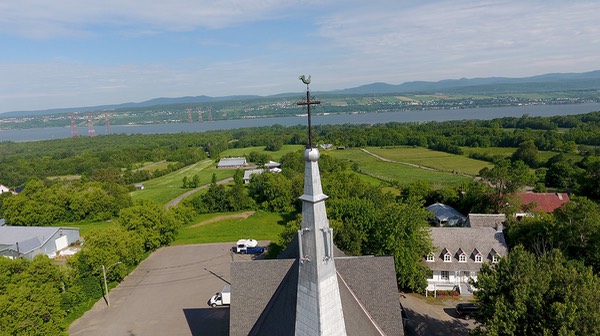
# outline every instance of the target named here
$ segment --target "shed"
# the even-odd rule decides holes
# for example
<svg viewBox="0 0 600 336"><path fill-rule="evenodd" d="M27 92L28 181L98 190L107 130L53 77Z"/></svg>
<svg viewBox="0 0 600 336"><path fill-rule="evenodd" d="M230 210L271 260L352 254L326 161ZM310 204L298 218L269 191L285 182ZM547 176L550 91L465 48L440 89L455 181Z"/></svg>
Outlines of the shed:
<svg viewBox="0 0 600 336"><path fill-rule="evenodd" d="M57 252L80 240L79 228L55 227L30 227L8 226L0 226L0 256L12 258L23 257L28 259L32 259L39 254L44 254L50 257L56 256Z"/></svg>
<svg viewBox="0 0 600 336"><path fill-rule="evenodd" d="M448 205L440 203L435 203L425 208L434 215L437 226L438 225L460 226L466 221L466 217L452 207Z"/></svg>
<svg viewBox="0 0 600 336"><path fill-rule="evenodd" d="M244 171L243 181L245 185L246 184L250 182L252 175L257 174L262 174L264 171L264 169L255 169L253 170L248 170Z"/></svg>

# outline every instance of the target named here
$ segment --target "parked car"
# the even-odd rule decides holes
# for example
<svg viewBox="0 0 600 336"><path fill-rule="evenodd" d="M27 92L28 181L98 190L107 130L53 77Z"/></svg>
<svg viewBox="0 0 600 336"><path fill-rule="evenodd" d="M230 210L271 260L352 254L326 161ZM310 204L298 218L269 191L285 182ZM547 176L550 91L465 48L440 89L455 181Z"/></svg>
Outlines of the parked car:
<svg viewBox="0 0 600 336"><path fill-rule="evenodd" d="M478 308L477 304L473 303L460 303L456 305L456 311L460 318L461 317L462 317L467 320L471 317L477 314L478 310Z"/></svg>

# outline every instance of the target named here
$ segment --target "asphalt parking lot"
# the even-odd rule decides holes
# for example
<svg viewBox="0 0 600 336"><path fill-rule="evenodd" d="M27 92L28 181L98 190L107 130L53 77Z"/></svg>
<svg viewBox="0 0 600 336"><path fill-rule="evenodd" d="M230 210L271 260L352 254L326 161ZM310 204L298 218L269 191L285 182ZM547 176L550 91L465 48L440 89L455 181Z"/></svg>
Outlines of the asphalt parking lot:
<svg viewBox="0 0 600 336"><path fill-rule="evenodd" d="M225 243L164 247L155 252L145 260L118 286L109 292L110 308L103 298L95 304L93 308L71 324L69 331L70 335L102 336L109 335L113 336L196 335L228 335L229 327L229 308L209 308L206 302L211 296L222 289L225 282L218 277L230 281L230 261L235 260L250 260L252 256L232 254L229 250L235 243Z"/></svg>

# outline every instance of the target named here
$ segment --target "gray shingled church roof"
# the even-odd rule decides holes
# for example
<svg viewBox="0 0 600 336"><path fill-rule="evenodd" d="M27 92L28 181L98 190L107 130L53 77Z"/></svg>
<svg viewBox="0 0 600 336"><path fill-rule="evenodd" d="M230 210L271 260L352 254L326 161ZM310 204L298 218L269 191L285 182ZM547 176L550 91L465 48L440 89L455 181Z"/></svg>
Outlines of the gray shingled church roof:
<svg viewBox="0 0 600 336"><path fill-rule="evenodd" d="M295 329L297 284L298 278L298 259L279 259L236 262L232 263L231 274L232 301L230 311L230 335L293 335ZM382 257L363 256L359 257L336 257L335 260L346 327L347 335L381 335L377 328L381 329L385 335L403 335L401 316L393 257L389 256Z"/></svg>

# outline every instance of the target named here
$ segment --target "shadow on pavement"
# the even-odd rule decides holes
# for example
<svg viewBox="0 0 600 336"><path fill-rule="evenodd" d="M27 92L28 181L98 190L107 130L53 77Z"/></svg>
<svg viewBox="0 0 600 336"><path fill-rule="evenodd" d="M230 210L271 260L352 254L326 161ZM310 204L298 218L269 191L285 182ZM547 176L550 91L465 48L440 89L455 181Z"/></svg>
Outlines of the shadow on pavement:
<svg viewBox="0 0 600 336"><path fill-rule="evenodd" d="M230 308L221 307L219 308L193 308L183 309L188 325L193 336L225 336L229 335L229 326Z"/></svg>
<svg viewBox="0 0 600 336"><path fill-rule="evenodd" d="M439 336L462 335L468 335L470 329L468 323L457 320L446 321L437 319L427 315L423 315L415 312L410 309L405 308L409 321L407 331L407 335L412 336ZM444 310L448 313L450 312Z"/></svg>

